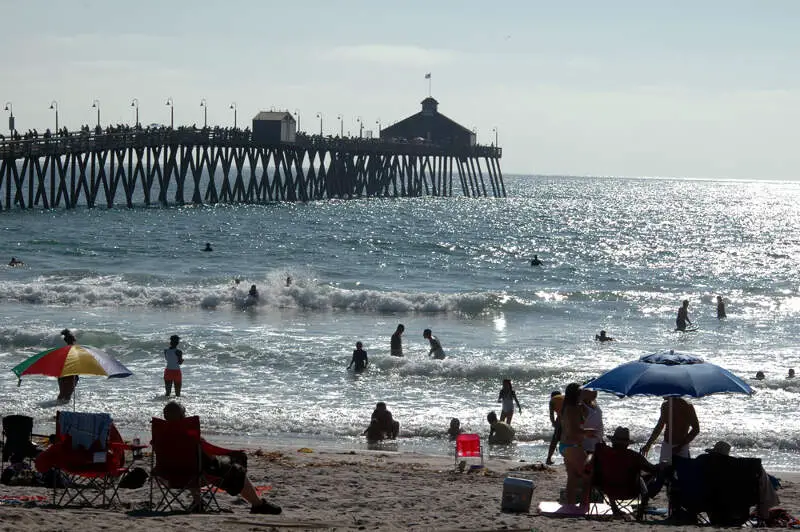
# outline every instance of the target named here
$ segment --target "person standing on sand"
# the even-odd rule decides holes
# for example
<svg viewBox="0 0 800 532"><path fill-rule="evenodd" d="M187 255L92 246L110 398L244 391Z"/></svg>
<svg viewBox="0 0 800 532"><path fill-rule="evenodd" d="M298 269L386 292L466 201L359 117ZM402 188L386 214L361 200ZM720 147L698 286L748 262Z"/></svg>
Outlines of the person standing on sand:
<svg viewBox="0 0 800 532"><path fill-rule="evenodd" d="M676 330L681 331L686 331L687 322L690 326L692 323L688 316L688 312L689 300L683 300L682 305L679 309L677 314L676 323Z"/></svg>
<svg viewBox="0 0 800 532"><path fill-rule="evenodd" d="M560 420L562 429L560 441L558 446L559 452L563 457L567 475L566 492L566 498L567 504L575 504L577 500L582 503L588 500L590 486L589 477L591 473L587 473L587 455L583 446L584 437L593 436L593 430L583 428L583 416L581 402L581 386L577 383L571 383L566 387ZM581 498L577 498L579 489L582 489Z"/></svg>
<svg viewBox="0 0 800 532"><path fill-rule="evenodd" d="M429 340L430 346L429 356L433 356L434 359L444 359L446 356L440 343L437 337L432 335L431 329L425 329L423 332L423 337Z"/></svg>
<svg viewBox="0 0 800 532"><path fill-rule="evenodd" d="M659 419L649 439L641 450L642 455L646 457L651 447L659 436L662 430L666 428L664 432L664 440L661 446L660 461L672 463L672 456L676 455L686 458L690 458L689 445L699 433L699 423L693 405L684 399L677 397L665 397L661 406Z"/></svg>
<svg viewBox="0 0 800 532"><path fill-rule="evenodd" d="M180 338L177 334L170 337L170 347L164 350L164 354L166 362L166 367L164 371L164 377L166 397L170 396L174 384L176 397L180 397L182 385L182 374L180 366L184 363L182 351L177 348Z"/></svg>
<svg viewBox="0 0 800 532"><path fill-rule="evenodd" d="M560 417L563 406L564 397L559 390L552 391L548 407L550 420L554 430L548 450L546 462L547 465L551 465L554 463L552 459L556 446L560 440L561 436L561 428Z"/></svg>
<svg viewBox="0 0 800 532"><path fill-rule="evenodd" d="M402 340L401 336L405 329L403 324L398 324L396 331L392 334L390 342L390 352L391 356L403 357Z"/></svg>
<svg viewBox="0 0 800 532"><path fill-rule="evenodd" d="M721 320L727 317L726 311L725 304L721 295L717 295L717 318Z"/></svg>

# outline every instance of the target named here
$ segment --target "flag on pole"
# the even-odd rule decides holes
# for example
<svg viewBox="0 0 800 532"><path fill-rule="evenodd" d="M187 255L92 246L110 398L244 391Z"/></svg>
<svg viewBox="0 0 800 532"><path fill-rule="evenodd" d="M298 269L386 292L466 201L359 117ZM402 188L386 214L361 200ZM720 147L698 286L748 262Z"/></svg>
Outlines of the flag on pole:
<svg viewBox="0 0 800 532"><path fill-rule="evenodd" d="M430 72L425 74L425 79L431 79L431 74Z"/></svg>

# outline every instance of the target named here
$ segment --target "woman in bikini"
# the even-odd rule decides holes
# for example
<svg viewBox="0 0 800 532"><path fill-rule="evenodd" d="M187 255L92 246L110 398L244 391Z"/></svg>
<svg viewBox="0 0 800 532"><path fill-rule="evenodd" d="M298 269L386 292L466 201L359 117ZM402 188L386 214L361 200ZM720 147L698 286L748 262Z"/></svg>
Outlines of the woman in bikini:
<svg viewBox="0 0 800 532"><path fill-rule="evenodd" d="M581 389L579 384L571 383L566 388L560 419L562 430L561 438L559 444L559 453L563 456L567 475L566 495L568 504L575 504L577 492L580 484L582 489L581 504L588 502L588 491L590 487L586 470L587 455L582 444L585 435L593 434L594 430L582 428L583 418L581 404Z"/></svg>

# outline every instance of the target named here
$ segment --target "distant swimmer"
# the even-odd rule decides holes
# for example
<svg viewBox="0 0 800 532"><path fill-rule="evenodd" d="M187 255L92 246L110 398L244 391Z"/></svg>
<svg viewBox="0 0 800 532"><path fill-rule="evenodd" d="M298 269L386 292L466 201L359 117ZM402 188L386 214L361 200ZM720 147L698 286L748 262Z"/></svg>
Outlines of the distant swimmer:
<svg viewBox="0 0 800 532"><path fill-rule="evenodd" d="M392 334L390 342L390 352L391 356L403 357L402 340L401 336L405 329L403 324L398 324L396 331Z"/></svg>
<svg viewBox="0 0 800 532"><path fill-rule="evenodd" d="M537 254L535 254L531 260L530 263L531 266L538 266L542 265L542 261L539 259Z"/></svg>
<svg viewBox="0 0 800 532"><path fill-rule="evenodd" d="M595 336L595 340L598 341L603 342L610 341L614 341L614 338L606 335L606 331L605 330L601 330L599 334Z"/></svg>
<svg viewBox="0 0 800 532"><path fill-rule="evenodd" d="M793 369L789 369L788 372L787 379L793 379L795 376L795 370Z"/></svg>
<svg viewBox="0 0 800 532"><path fill-rule="evenodd" d="M291 286L292 282L292 280L291 276L287 276L286 281L286 285L287 287Z"/></svg>
<svg viewBox="0 0 800 532"><path fill-rule="evenodd" d="M20 260L19 261L16 257L12 257L9 263L8 262L8 266L13 267L17 267L24 266L24 262Z"/></svg>
<svg viewBox="0 0 800 532"><path fill-rule="evenodd" d="M429 340L430 346L429 356L433 356L434 359L444 359L446 356L440 343L437 337L433 336L431 329L425 329L423 333L423 337Z"/></svg>
<svg viewBox="0 0 800 532"><path fill-rule="evenodd" d="M691 325L692 323L688 316L688 312L689 300L683 300L682 305L679 309L677 314L676 323L676 330L681 331L686 331L687 323Z"/></svg>
<svg viewBox="0 0 800 532"><path fill-rule="evenodd" d="M259 294L257 288L255 284L252 284L250 288L248 294L248 296L254 299L258 299L259 298Z"/></svg>
<svg viewBox="0 0 800 532"><path fill-rule="evenodd" d="M355 364L354 372L361 372L365 370L368 365L368 359L367 352L363 349L363 345L360 341L356 343L356 348L353 352L351 361L347 368L348 370Z"/></svg>
<svg viewBox="0 0 800 532"><path fill-rule="evenodd" d="M755 376L756 380L763 380L765 379L765 375L763 371L757 371Z"/></svg>
<svg viewBox="0 0 800 532"><path fill-rule="evenodd" d="M209 252L213 251L213 248L212 248L210 243L207 242L204 249L202 250L205 252Z"/></svg>
<svg viewBox="0 0 800 532"><path fill-rule="evenodd" d="M721 295L717 295L717 318L719 319L723 319L727 317L726 312L725 304Z"/></svg>

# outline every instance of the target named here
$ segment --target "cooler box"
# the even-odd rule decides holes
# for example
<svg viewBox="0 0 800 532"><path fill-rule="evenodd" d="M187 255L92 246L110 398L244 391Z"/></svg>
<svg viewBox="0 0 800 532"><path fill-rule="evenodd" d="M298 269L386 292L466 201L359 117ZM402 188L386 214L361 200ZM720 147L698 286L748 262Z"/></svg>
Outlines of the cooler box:
<svg viewBox="0 0 800 532"><path fill-rule="evenodd" d="M532 480L510 477L504 479L501 506L501 510L509 512L529 512L534 486Z"/></svg>

